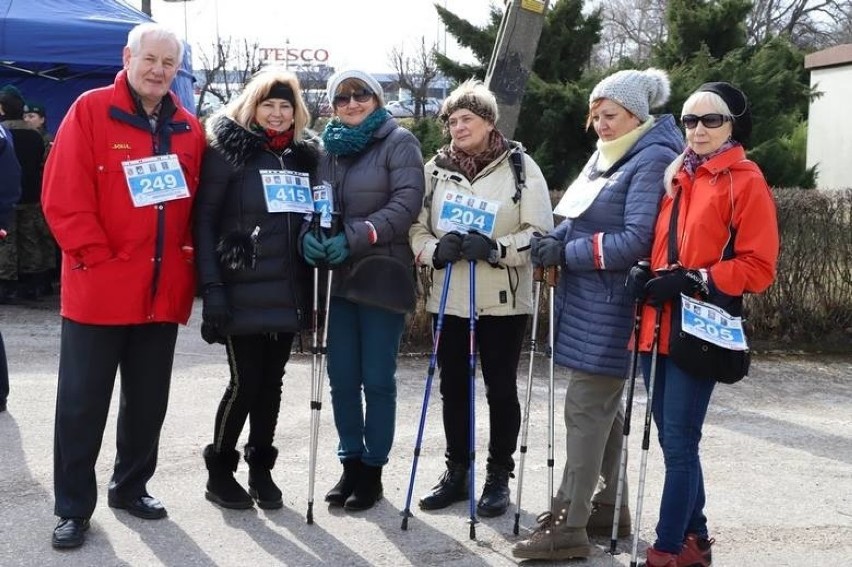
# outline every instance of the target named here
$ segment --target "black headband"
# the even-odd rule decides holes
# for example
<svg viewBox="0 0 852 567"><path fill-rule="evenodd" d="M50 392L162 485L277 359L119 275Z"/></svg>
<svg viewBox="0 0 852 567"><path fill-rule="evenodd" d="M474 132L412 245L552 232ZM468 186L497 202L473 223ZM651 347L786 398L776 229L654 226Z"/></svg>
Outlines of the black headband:
<svg viewBox="0 0 852 567"><path fill-rule="evenodd" d="M275 82L272 86L267 94L261 100L261 102L272 98L287 100L295 107L295 97L292 88L287 84L280 82Z"/></svg>

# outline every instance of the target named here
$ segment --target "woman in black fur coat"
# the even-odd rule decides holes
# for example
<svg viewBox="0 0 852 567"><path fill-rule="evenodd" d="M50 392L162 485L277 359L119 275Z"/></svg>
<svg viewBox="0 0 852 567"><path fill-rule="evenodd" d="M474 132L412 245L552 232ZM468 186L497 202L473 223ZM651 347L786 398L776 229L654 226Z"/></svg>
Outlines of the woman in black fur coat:
<svg viewBox="0 0 852 567"><path fill-rule="evenodd" d="M270 476L278 452L273 443L281 397L282 380L295 334L309 318L311 271L296 249L304 212L312 211L311 187L316 184L317 146L303 140L309 117L296 75L279 69L269 69L255 76L237 99L207 121L209 146L205 154L196 202L194 231L198 274L203 297L202 336L208 342L225 344L231 377L216 414L213 442L203 450L209 476L205 498L223 507L237 509L252 507L254 499L262 509L281 508L282 494ZM243 455L249 467L248 493L234 478L239 458L236 444L248 417L251 429Z"/></svg>

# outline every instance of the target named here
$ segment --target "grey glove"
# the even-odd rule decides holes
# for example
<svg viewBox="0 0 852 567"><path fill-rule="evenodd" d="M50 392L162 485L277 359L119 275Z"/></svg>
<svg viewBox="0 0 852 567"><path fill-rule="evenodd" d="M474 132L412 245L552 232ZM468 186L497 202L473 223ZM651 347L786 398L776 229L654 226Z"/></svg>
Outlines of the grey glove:
<svg viewBox="0 0 852 567"><path fill-rule="evenodd" d="M565 261L565 248L562 241L551 235L542 236L535 234L530 241L531 249L531 258L534 265L543 267L562 266Z"/></svg>

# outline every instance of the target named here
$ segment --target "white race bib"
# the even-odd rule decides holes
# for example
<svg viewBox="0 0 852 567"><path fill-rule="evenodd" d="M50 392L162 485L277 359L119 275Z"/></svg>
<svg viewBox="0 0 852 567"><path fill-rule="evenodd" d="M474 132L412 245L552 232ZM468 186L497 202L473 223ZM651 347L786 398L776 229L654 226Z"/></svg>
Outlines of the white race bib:
<svg viewBox="0 0 852 567"><path fill-rule="evenodd" d="M474 196L453 191L446 191L441 204L437 228L446 232L457 231L464 233L475 231L492 239L497 212L500 206L499 202L482 199Z"/></svg>
<svg viewBox="0 0 852 567"><path fill-rule="evenodd" d="M745 334L742 327L742 319L731 315L718 306L697 300L681 294L682 303L681 320L682 330L686 333L726 349L740 351L748 350Z"/></svg>
<svg viewBox="0 0 852 567"><path fill-rule="evenodd" d="M319 216L320 227L328 229L332 227L332 214L334 209L333 196L333 191L331 185L326 181L321 184L313 187L313 196L314 210Z"/></svg>
<svg viewBox="0 0 852 567"><path fill-rule="evenodd" d="M565 191L562 197L557 205L554 209L554 214L567 218L573 219L579 217L592 204L608 181L608 178L601 177L591 180L582 175L576 179Z"/></svg>
<svg viewBox="0 0 852 567"><path fill-rule="evenodd" d="M190 193L182 170L177 155L173 154L154 156L137 160L123 161L122 165L132 201L136 208L189 197Z"/></svg>
<svg viewBox="0 0 852 567"><path fill-rule="evenodd" d="M297 212L308 213L314 211L314 203L307 173L285 170L259 170L263 186L265 199L268 213Z"/></svg>

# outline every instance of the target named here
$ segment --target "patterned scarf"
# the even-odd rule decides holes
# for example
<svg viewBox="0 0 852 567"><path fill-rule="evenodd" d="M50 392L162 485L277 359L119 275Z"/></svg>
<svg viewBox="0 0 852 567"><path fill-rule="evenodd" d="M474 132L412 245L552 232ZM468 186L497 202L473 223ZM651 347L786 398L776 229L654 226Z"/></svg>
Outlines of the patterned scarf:
<svg viewBox="0 0 852 567"><path fill-rule="evenodd" d="M483 152L474 155L468 154L456 147L451 142L448 152L445 153L454 166L470 181L474 179L478 173L495 160L507 150L509 146L508 142L504 136L495 128L489 135L488 146Z"/></svg>
<svg viewBox="0 0 852 567"><path fill-rule="evenodd" d="M322 137L325 149L330 154L341 156L346 156L360 153L370 142L374 133L390 116L387 110L383 107L378 107L357 126L349 127L342 123L336 115L326 126L323 132Z"/></svg>
<svg viewBox="0 0 852 567"><path fill-rule="evenodd" d="M266 148L278 153L282 151L290 145L294 136L294 130L291 128L284 131L280 131L264 128L255 122L251 123L251 130L264 138Z"/></svg>
<svg viewBox="0 0 852 567"><path fill-rule="evenodd" d="M695 173L700 166L716 156L734 147L742 145L739 142L729 139L716 150L706 155L699 155L688 147L685 152L684 157L683 168L692 180L694 179Z"/></svg>

